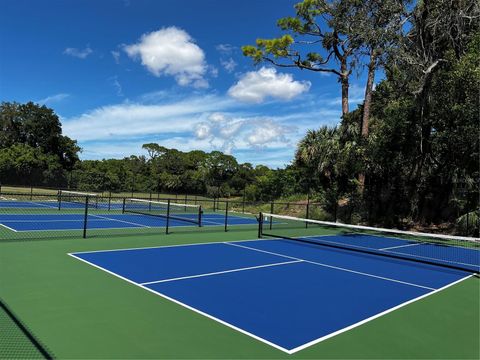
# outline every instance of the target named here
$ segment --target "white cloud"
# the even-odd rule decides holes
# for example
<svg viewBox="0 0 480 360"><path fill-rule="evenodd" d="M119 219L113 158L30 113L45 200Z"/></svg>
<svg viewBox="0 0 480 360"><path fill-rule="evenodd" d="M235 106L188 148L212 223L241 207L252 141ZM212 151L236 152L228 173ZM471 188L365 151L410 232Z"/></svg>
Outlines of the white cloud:
<svg viewBox="0 0 480 360"><path fill-rule="evenodd" d="M266 120L262 122L257 124L256 125L247 136L246 139L251 146L264 146L271 142L276 142L280 141L284 142L288 142L286 136L291 130L290 128L280 125L276 123L271 120Z"/></svg>
<svg viewBox="0 0 480 360"><path fill-rule="evenodd" d="M226 55L230 55L236 48L236 47L230 44L219 44L216 46L216 50L220 52L221 54Z"/></svg>
<svg viewBox="0 0 480 360"><path fill-rule="evenodd" d="M235 149L239 148L263 147L275 144L284 146L289 142L285 135L292 132L293 128L276 123L270 119L258 118L232 118L220 113L213 113L208 117L207 121L203 121L196 124L194 132L197 140L208 140L211 146L229 154Z"/></svg>
<svg viewBox="0 0 480 360"><path fill-rule="evenodd" d="M263 67L260 70L249 72L243 75L237 83L228 90L228 94L232 97L243 102L256 103L261 103L268 97L284 100L289 100L310 89L311 83L307 81L294 81L292 74L287 74L277 73L276 69Z"/></svg>
<svg viewBox="0 0 480 360"><path fill-rule="evenodd" d="M226 71L230 73L234 71L237 65L237 63L232 59L234 58L230 58L227 60L220 60L221 64L225 69Z"/></svg>
<svg viewBox="0 0 480 360"><path fill-rule="evenodd" d="M184 86L191 85L198 88L204 88L208 86L208 82L204 78L207 68L204 52L193 40L188 33L181 29L174 27L168 27L149 33L143 35L138 43L124 46L124 50L130 57L135 58L140 57L142 64L153 74L158 77L164 75L173 76L179 85Z"/></svg>
<svg viewBox="0 0 480 360"><path fill-rule="evenodd" d="M126 103L101 107L72 118L62 120L65 134L80 141L105 140L116 140L138 136L167 133L191 132L197 122L202 118L203 114L212 112L216 109L224 109L231 105L231 101L213 96L205 96L201 97L189 97L176 102L172 100L161 104L154 104L150 105L134 103Z"/></svg>
<svg viewBox="0 0 480 360"><path fill-rule="evenodd" d="M64 93L60 93L58 94L52 95L42 99L36 101L36 103L42 104L53 103L59 102L69 97L71 95Z"/></svg>
<svg viewBox="0 0 480 360"><path fill-rule="evenodd" d="M70 56L75 57L82 59L84 59L92 53L93 51L88 45L85 49L71 48L66 48L63 53Z"/></svg>
<svg viewBox="0 0 480 360"><path fill-rule="evenodd" d="M118 80L118 76L114 76L109 79L110 81L111 79L112 84L114 87L116 91L117 96L123 97L124 96L122 87L119 81Z"/></svg>
<svg viewBox="0 0 480 360"><path fill-rule="evenodd" d="M118 51L111 51L111 54L114 59L115 63L118 64L119 64L120 58L120 52Z"/></svg>

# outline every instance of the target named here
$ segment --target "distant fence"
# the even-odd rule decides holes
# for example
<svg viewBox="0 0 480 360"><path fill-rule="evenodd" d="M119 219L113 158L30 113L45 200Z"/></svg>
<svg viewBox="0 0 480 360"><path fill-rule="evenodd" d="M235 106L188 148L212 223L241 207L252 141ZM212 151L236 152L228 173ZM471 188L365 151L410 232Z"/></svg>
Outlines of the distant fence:
<svg viewBox="0 0 480 360"><path fill-rule="evenodd" d="M207 199L202 197L185 195L174 197L162 197L151 194L139 198L134 208L125 208L125 204L135 203L131 198L114 194L89 196L75 195L65 196L68 192L48 194L31 192L19 193L0 191L0 241L26 239L121 236L128 235L154 235L170 233L207 232L253 230L257 227L257 215L261 212L318 220L333 221L350 224L361 224L355 213L354 205L346 205L338 208L333 214L325 211L323 204L309 200L297 202L253 202L233 200ZM478 234L479 216L473 213L466 216L463 233L456 233L462 235ZM197 219L199 210L203 216L200 224ZM185 207L185 214L180 213ZM186 204L183 207L177 204ZM156 204L160 202L167 205Z"/></svg>

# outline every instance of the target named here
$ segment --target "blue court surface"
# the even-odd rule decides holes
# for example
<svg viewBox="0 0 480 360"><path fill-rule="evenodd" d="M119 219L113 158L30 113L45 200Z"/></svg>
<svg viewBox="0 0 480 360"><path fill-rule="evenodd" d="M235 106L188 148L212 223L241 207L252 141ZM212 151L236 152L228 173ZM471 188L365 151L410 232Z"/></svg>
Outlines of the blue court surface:
<svg viewBox="0 0 480 360"><path fill-rule="evenodd" d="M57 214L0 214L0 225L16 232L29 231L82 230L84 225L84 215L80 214L70 214L61 213ZM107 212L103 214L89 214L87 220L89 229L107 229L130 228L146 228L165 227L166 223L166 218L145 215L129 214L111 214ZM202 226L223 226L225 222L223 214L219 213L217 214L204 214L202 218ZM228 220L228 225L253 225L257 224L256 219L245 217L229 215ZM170 219L169 226L174 227L194 226L196 225L183 220ZM199 216L195 214L181 214L180 217L194 220Z"/></svg>
<svg viewBox="0 0 480 360"><path fill-rule="evenodd" d="M288 240L251 240L245 241L201 244L75 253L69 255L171 301L290 354L327 339L436 292L469 277L470 273L437 266L327 247ZM332 241L353 241L337 236L330 236ZM396 239L385 239L386 243Z"/></svg>

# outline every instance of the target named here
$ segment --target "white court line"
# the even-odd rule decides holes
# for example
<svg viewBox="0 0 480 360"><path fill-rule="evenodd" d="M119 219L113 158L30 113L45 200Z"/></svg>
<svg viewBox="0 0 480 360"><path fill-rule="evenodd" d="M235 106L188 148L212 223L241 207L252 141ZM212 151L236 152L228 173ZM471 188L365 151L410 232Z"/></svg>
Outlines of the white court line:
<svg viewBox="0 0 480 360"><path fill-rule="evenodd" d="M40 232L61 231L76 231L83 230L83 227L80 228L76 227L78 228L74 228L52 229L44 229L22 230L17 230L17 232ZM100 230L104 231L111 230L127 230L132 231L135 229L139 230L139 227L136 227L132 226L130 227L123 227L117 228L113 227L103 228L97 228L93 227L93 228L90 227L86 230L91 231L95 231ZM149 229L160 229L163 227L161 226L157 227L149 227ZM131 234L134 235L136 234Z"/></svg>
<svg viewBox="0 0 480 360"><path fill-rule="evenodd" d="M64 219L59 219L57 220L41 220L42 223L51 222L84 222L84 219L70 219L72 220ZM37 223L39 222L38 218L37 220L12 220L4 219L2 220L6 222L23 223ZM100 219L89 219L88 222L93 221L104 221L106 220ZM1 215L0 218L1 220Z"/></svg>
<svg viewBox="0 0 480 360"><path fill-rule="evenodd" d="M226 242L219 241L217 242L191 243L185 244L163 245L147 247L127 248L108 249L102 250L84 251L71 253L74 254L81 254L90 253L105 252L128 251L140 250L149 249L158 249L162 248L181 247L193 246L202 245L224 245ZM236 240L239 241L245 242L258 241L274 241L272 240L265 240L256 238L258 239Z"/></svg>
<svg viewBox="0 0 480 360"><path fill-rule="evenodd" d="M12 228L11 228L0 222L0 226L2 226L9 230L13 231L14 232L18 232L18 231Z"/></svg>
<svg viewBox="0 0 480 360"><path fill-rule="evenodd" d="M440 288L410 300L377 314L358 322L329 334L314 340L295 348L290 350L288 354L292 354L311 346L321 342L335 336L371 321L403 307L412 303L420 300L439 292L459 283L473 276L472 274L467 276Z"/></svg>
<svg viewBox="0 0 480 360"><path fill-rule="evenodd" d="M382 248L377 249L381 251L388 250L398 248L408 247L422 245L420 244L425 244L423 243L413 243L415 244L410 244L395 246L383 248Z"/></svg>
<svg viewBox="0 0 480 360"><path fill-rule="evenodd" d="M418 258L419 259L436 260L437 262L439 261L443 263L450 263L454 265L464 265L477 267L480 271L480 265L478 264L465 263L457 261L449 260L438 258L425 256L421 256L416 254L412 254L393 251L386 251L386 253L389 253L402 255L407 259L412 259L414 260ZM471 249L467 248L456 248L458 249L462 249L474 251L478 252L477 256L480 256L480 250ZM411 255L408 258L407 255Z"/></svg>
<svg viewBox="0 0 480 360"><path fill-rule="evenodd" d="M108 220L111 221L116 221L133 225L136 225L142 227L150 228L150 226L145 225L136 223L123 220L116 219L102 216L98 215L89 214L89 216L96 217L102 219Z"/></svg>
<svg viewBox="0 0 480 360"><path fill-rule="evenodd" d="M276 266L304 262L301 260L296 260L292 261L282 262L255 266L250 267L240 268L215 272L188 276L160 280L141 283L141 285L147 285L161 283L174 281L188 279L210 276L236 272L256 269Z"/></svg>
<svg viewBox="0 0 480 360"><path fill-rule="evenodd" d="M377 314L339 330L304 344L293 349L289 350L229 323L186 304L157 291L135 282L93 263L76 256L72 253L68 253L69 256L88 264L107 273L159 296L181 306L226 326L282 351L288 354L292 354L323 341L371 321L412 303L420 300L461 282L473 276L474 275L469 275L445 286L410 300ZM192 245L203 245L206 243L195 243L197 244L192 244L165 246L163 247L191 246ZM118 249L113 251L132 250L134 249ZM256 241L259 239L252 239L244 241ZM161 248L160 246L158 247L150 247L153 248ZM102 252L100 251L90 251L93 252ZM140 249L148 249L146 248L137 248Z"/></svg>
<svg viewBox="0 0 480 360"><path fill-rule="evenodd" d="M290 353L289 350L269 341L240 328L234 325L213 316L207 313L197 309L157 291L135 282L115 273L97 265L88 261L78 257L71 253L68 253L68 255L74 258L90 265L96 268L104 271L112 275L159 296L163 298L181 306L206 317L219 323L251 337L286 353Z"/></svg>
<svg viewBox="0 0 480 360"><path fill-rule="evenodd" d="M432 261L440 261L443 263L448 263L461 265L474 266L478 266L478 264L463 263L461 262L451 260L447 260L434 257L422 256L418 255L392 251L385 251L385 249L381 249L373 247L369 247L351 244L352 243L345 243L321 239L322 242L319 242L318 245L322 245L322 243L325 243L337 245L341 250L350 251L351 248L358 249L365 249L371 251L378 251L382 250L388 253L403 255L403 259L411 261L417 259L424 259ZM342 235L333 235L319 235L303 236L300 238L316 238L331 237L344 236ZM476 250L471 248L465 248L454 246L449 246L450 248L455 249L464 249L474 251L478 251L480 256L480 250ZM427 245L435 245L435 243L421 243ZM405 240L406 239L388 237L388 238ZM285 241L285 239L277 238L276 240L281 240ZM376 235L367 235L370 236L378 236ZM370 254L374 256L376 254ZM294 240L288 240L291 241L296 241ZM275 240L275 238L271 239Z"/></svg>
<svg viewBox="0 0 480 360"><path fill-rule="evenodd" d="M370 277L392 282L399 283L405 285L422 288L429 290L437 290L433 288L413 283L403 281L391 278L384 277L368 273L361 272L341 267L334 266L322 263L312 261L294 257L288 256L278 253L262 250L233 243L224 243L226 244L256 251L284 257L298 260L302 260L303 262L312 264L333 269L353 273L359 275Z"/></svg>

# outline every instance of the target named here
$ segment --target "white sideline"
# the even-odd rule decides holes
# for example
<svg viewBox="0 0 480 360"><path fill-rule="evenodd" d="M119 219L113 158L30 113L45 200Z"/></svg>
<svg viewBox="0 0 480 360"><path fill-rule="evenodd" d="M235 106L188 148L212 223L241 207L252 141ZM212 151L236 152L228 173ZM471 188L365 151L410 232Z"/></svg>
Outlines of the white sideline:
<svg viewBox="0 0 480 360"><path fill-rule="evenodd" d="M253 338L288 354L292 354L347 331L394 311L398 309L436 293L463 281L474 275L469 275L445 286L427 293L416 298L410 300L370 317L329 334L289 350L258 336L220 319L168 296L158 291L149 288L142 284L137 283L113 272L79 257L72 253L68 253L68 255L78 260L88 264L94 267L141 288L188 309ZM166 246L161 246L131 249L121 249L78 252L75 254L85 253L132 250L149 249L167 247L174 247L198 245L213 244L226 244L224 243L195 243L193 244L186 244ZM287 263L300 262L309 262L298 259L301 261L293 261ZM252 241L258 241L258 239L253 239L249 240L244 240L245 242ZM296 259L285 255L279 255L288 258Z"/></svg>
<svg viewBox="0 0 480 360"><path fill-rule="evenodd" d="M123 220L116 219L102 216L99 215L89 214L89 216L96 217L102 219L111 221L115 221L125 223L132 225L134 225L142 227L150 228L150 226L145 225L136 223Z"/></svg>
<svg viewBox="0 0 480 360"><path fill-rule="evenodd" d="M302 260L303 262L324 267L331 268L337 270L353 273L359 275L370 277L392 282L399 283L405 285L421 288L429 290L435 290L437 289L417 284L380 276L368 273L361 272L341 267L334 266L326 264L298 258L285 255L278 253L267 251L254 248L233 243L225 243L225 244L239 247L268 254L280 256L297 260Z"/></svg>
<svg viewBox="0 0 480 360"><path fill-rule="evenodd" d="M130 280L106 269L81 258L78 257L71 253L68 253L68 255L74 258L90 265L96 268L104 271L112 275L159 296L163 298L181 306L206 317L246 335L273 347L286 353L290 353L290 351L276 344L238 327L195 308L168 296L160 292L154 290Z"/></svg>

